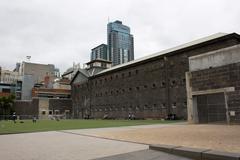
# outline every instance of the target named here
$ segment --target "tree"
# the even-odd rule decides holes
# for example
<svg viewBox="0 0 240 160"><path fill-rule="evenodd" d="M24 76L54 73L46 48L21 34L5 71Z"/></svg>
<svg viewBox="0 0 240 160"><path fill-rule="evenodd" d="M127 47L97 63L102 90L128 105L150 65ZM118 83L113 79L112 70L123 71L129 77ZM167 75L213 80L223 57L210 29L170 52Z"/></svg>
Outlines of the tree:
<svg viewBox="0 0 240 160"><path fill-rule="evenodd" d="M0 97L0 119L2 119L3 111L3 97Z"/></svg>
<svg viewBox="0 0 240 160"><path fill-rule="evenodd" d="M15 96L13 95L11 95L7 97L0 97L0 104L1 112L0 112L3 116L4 114L4 119L8 118L5 116L8 115L12 114L14 110L13 109L12 107L14 102Z"/></svg>

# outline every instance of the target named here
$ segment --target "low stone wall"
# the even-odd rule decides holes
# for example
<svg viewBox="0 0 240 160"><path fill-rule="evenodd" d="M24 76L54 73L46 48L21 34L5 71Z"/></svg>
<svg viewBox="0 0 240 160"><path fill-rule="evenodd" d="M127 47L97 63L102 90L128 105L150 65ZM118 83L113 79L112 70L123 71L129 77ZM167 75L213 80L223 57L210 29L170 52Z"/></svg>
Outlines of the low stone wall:
<svg viewBox="0 0 240 160"><path fill-rule="evenodd" d="M49 118L49 111L51 111L51 114L52 116L57 115L64 115L64 118L71 118L72 112L72 103L71 99L54 99L56 98L50 99L44 99L49 103L42 103L43 99L41 98L34 98L31 100L16 100L14 103L13 108L18 116L23 119L30 119L34 116L38 117L39 118L45 119ZM44 109L45 112L43 116L42 113L43 109ZM44 104L44 108L43 107Z"/></svg>
<svg viewBox="0 0 240 160"><path fill-rule="evenodd" d="M14 101L13 109L15 110L16 114L17 115L21 115L20 117L21 119L21 117L25 119L32 118L32 116L37 116L39 111L38 104L38 99L35 99L31 100L18 100Z"/></svg>

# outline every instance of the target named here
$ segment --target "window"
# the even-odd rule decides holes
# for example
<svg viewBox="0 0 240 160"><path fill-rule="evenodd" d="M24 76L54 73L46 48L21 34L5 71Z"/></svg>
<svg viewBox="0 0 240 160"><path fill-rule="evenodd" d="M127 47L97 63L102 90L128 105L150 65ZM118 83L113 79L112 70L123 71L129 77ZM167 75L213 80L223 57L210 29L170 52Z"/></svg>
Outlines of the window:
<svg viewBox="0 0 240 160"><path fill-rule="evenodd" d="M130 73L129 71L128 76L131 77L131 72Z"/></svg>
<svg viewBox="0 0 240 160"><path fill-rule="evenodd" d="M187 106L187 102L185 100L184 105L185 109Z"/></svg>
<svg viewBox="0 0 240 160"><path fill-rule="evenodd" d="M46 111L44 109L42 112L42 115L45 115L46 113Z"/></svg>
<svg viewBox="0 0 240 160"><path fill-rule="evenodd" d="M148 105L144 105L144 110L148 110Z"/></svg>
<svg viewBox="0 0 240 160"><path fill-rule="evenodd" d="M182 84L185 85L186 81L186 79L184 77L182 80Z"/></svg>
<svg viewBox="0 0 240 160"><path fill-rule="evenodd" d="M174 80L173 81L172 79L171 84L173 87L176 83L176 81Z"/></svg>
<svg viewBox="0 0 240 160"><path fill-rule="evenodd" d="M122 73L122 78L124 78L124 73Z"/></svg>
<svg viewBox="0 0 240 160"><path fill-rule="evenodd" d="M136 90L140 90L140 87L136 87Z"/></svg>
<svg viewBox="0 0 240 160"><path fill-rule="evenodd" d="M132 91L132 88L130 86L129 91Z"/></svg>
<svg viewBox="0 0 240 160"><path fill-rule="evenodd" d="M156 88L156 84L154 82L152 85L152 88Z"/></svg>
<svg viewBox="0 0 240 160"><path fill-rule="evenodd" d="M165 86L165 82L162 82L161 86L162 85L163 88Z"/></svg>
<svg viewBox="0 0 240 160"><path fill-rule="evenodd" d="M140 110L139 104L137 107L136 105L136 110Z"/></svg>
<svg viewBox="0 0 240 160"><path fill-rule="evenodd" d="M52 111L50 109L49 114L50 115L52 115Z"/></svg>
<svg viewBox="0 0 240 160"><path fill-rule="evenodd" d="M55 115L58 115L59 114L59 110L54 110Z"/></svg>
<svg viewBox="0 0 240 160"><path fill-rule="evenodd" d="M166 108L166 104L164 103L162 103L161 107L164 108Z"/></svg>
<svg viewBox="0 0 240 160"><path fill-rule="evenodd" d="M138 74L138 70L135 70L135 73Z"/></svg>
<svg viewBox="0 0 240 160"><path fill-rule="evenodd" d="M10 89L4 88L2 90L3 93L10 93L12 91Z"/></svg>
<svg viewBox="0 0 240 160"><path fill-rule="evenodd" d="M144 87L146 90L148 86L146 85L144 85Z"/></svg>

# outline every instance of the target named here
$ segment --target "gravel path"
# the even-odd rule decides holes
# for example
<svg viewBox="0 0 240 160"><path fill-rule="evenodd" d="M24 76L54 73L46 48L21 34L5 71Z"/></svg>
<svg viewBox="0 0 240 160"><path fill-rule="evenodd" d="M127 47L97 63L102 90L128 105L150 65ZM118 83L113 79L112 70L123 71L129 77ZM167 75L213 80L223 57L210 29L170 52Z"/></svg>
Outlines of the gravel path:
<svg viewBox="0 0 240 160"><path fill-rule="evenodd" d="M159 126L148 128L141 128L111 131L106 131L108 130L96 132L93 134L102 137L130 141L151 144L166 144L183 146L199 148L205 148L223 151L236 152L240 153L240 125L182 125L167 125L160 127Z"/></svg>
<svg viewBox="0 0 240 160"><path fill-rule="evenodd" d="M183 146L199 148L205 148L223 151L236 152L240 153L240 125L190 125L184 124L176 125L170 124L168 125L156 125L146 126L124 127L117 128L99 129L79 130L71 131L73 132L96 136L101 137L121 140L141 143L152 144L166 144Z"/></svg>

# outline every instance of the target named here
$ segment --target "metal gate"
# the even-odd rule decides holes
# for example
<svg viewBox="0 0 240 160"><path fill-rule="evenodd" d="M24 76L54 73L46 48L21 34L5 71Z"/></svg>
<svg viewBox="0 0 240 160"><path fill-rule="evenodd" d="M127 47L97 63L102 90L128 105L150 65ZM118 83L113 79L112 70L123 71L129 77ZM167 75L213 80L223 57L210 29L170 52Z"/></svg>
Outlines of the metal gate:
<svg viewBox="0 0 240 160"><path fill-rule="evenodd" d="M214 93L216 94L198 95L197 98L197 103L198 115L199 123L226 123L227 121L226 113L225 100L224 93Z"/></svg>

